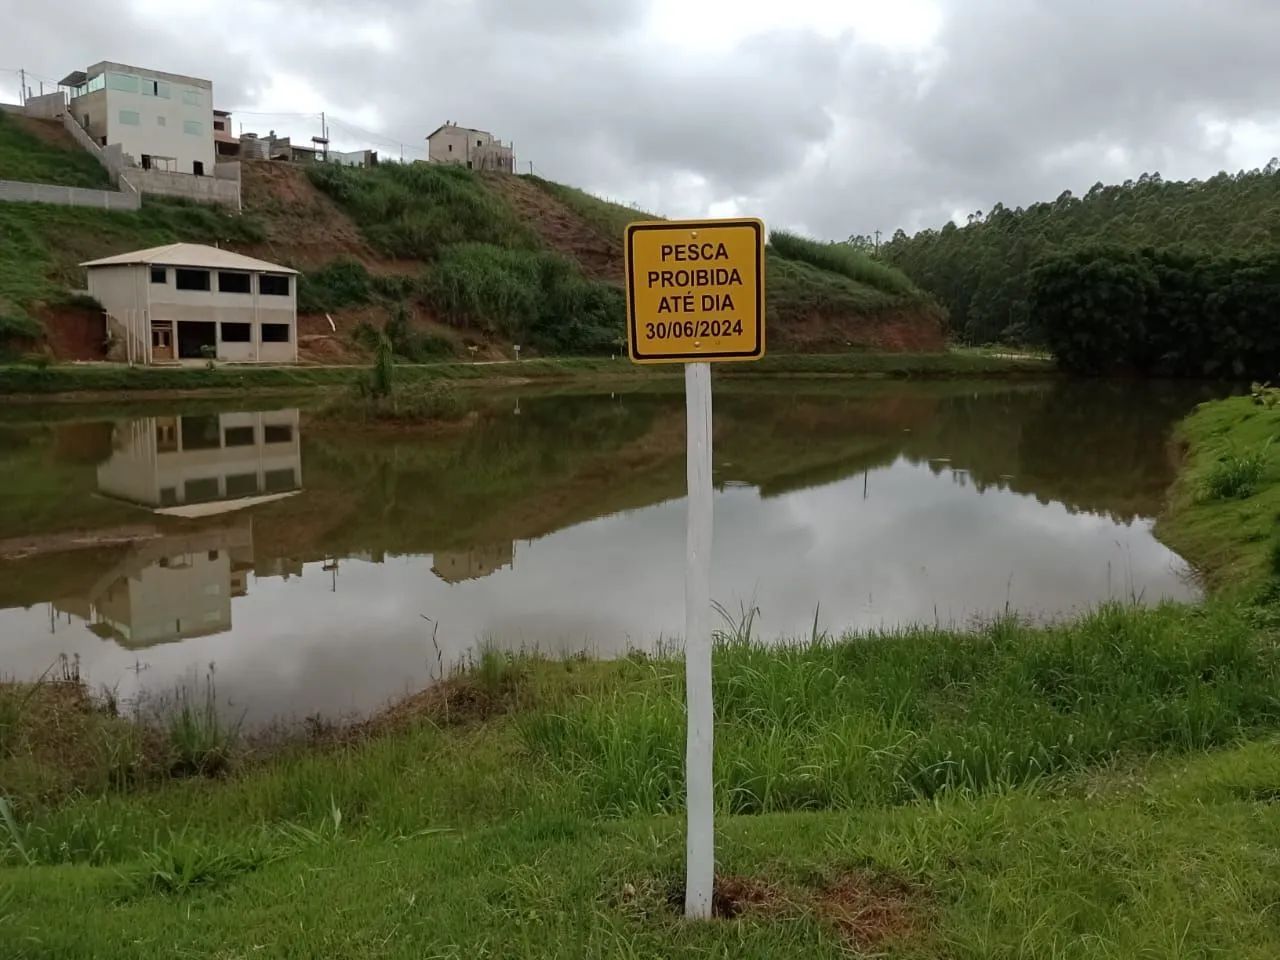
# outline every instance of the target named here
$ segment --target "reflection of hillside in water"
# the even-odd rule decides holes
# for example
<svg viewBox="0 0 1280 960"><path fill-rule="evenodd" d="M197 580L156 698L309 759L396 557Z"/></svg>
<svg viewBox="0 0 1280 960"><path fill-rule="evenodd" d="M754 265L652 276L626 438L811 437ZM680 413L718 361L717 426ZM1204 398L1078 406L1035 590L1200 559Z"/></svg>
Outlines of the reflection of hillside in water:
<svg viewBox="0 0 1280 960"><path fill-rule="evenodd" d="M489 414L469 431L423 444L410 436L368 437L323 434L307 441L308 496L263 511L258 548L306 558L373 551L391 554L479 552L548 534L585 521L684 496L684 447L682 397L668 394L635 394L618 397L574 396L525 400L521 417ZM1185 386L1065 384L1048 385L871 384L860 390L803 394L727 390L716 397L715 472L717 484L748 484L768 497L821 485L889 465L900 456L953 475L979 492L996 486L1124 521L1156 515L1172 473L1168 450L1169 429L1191 406Z"/></svg>
<svg viewBox="0 0 1280 960"><path fill-rule="evenodd" d="M473 581L513 567L518 544L577 524L684 496L684 416L679 392L639 392L627 394L524 397L517 417L510 403L491 401L471 428L429 436L334 429L295 411L133 418L109 427L68 422L20 435L7 428L0 456L56 477L48 493L36 482L4 522L26 524L24 536L0 541L0 607L54 600L129 637L175 637L213 624L213 605L160 619L163 594L212 591L215 579L226 597L234 594L229 563L267 575L300 571L304 562L431 554L433 574L448 583ZM881 383L828 385L780 382L746 386L729 380L716 396L716 482L756 487L767 498L867 474L867 496L876 498L876 470L904 457L981 491L995 486L1125 522L1157 513L1172 472L1168 449L1169 428L1200 397L1184 385L1080 383L1034 384ZM193 531L183 519L243 508L253 517L252 537L204 548L205 559L166 569L141 546L231 535ZM55 503L55 491L79 486L86 492ZM146 509L101 500L96 490ZM198 544L174 553L201 554ZM211 561L213 551L237 551Z"/></svg>

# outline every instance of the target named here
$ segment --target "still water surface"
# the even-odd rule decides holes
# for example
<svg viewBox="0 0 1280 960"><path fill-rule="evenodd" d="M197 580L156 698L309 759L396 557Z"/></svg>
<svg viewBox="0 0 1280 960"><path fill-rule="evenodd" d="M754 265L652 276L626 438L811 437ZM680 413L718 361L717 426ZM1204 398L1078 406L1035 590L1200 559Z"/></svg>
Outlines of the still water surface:
<svg viewBox="0 0 1280 960"><path fill-rule="evenodd" d="M465 424L430 433L343 429L306 410L149 406L106 416L82 406L8 409L0 421L0 674L36 676L62 654L77 658L90 683L116 686L122 698L167 691L215 669L219 696L252 723L278 718L361 714L425 683L480 644L603 655L677 641L683 623L684 396L661 392L505 395L484 399ZM1152 536L1152 523L1172 474L1169 429L1203 394L1171 385L724 382L716 390L713 597L730 610L756 605L763 636L808 636L816 613L820 630L891 627L918 622L960 624L1010 607L1034 617L1064 616L1109 598L1188 599L1197 595L1185 564Z"/></svg>

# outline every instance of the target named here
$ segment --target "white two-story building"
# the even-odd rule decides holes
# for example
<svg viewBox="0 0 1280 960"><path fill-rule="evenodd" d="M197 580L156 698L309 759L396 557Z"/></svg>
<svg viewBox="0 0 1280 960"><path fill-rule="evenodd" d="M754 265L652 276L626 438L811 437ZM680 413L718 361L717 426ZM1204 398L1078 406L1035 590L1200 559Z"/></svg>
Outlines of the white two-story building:
<svg viewBox="0 0 1280 960"><path fill-rule="evenodd" d="M81 71L74 71L60 82L69 92L69 112L76 122L101 146L120 144L135 166L147 169L213 177L216 157L212 81L105 61Z"/></svg>
<svg viewBox="0 0 1280 960"><path fill-rule="evenodd" d="M106 339L116 342L116 357L136 365L168 361L207 361L289 363L297 361L296 270L205 245L178 243L85 262L88 293L101 303L107 318Z"/></svg>

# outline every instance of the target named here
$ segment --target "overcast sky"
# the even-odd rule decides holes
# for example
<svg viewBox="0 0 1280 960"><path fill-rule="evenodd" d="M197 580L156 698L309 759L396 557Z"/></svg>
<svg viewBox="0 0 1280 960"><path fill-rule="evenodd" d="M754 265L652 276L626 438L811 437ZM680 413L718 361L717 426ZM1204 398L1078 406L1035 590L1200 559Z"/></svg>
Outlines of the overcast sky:
<svg viewBox="0 0 1280 960"><path fill-rule="evenodd" d="M42 1L1 0L0 99L16 100L19 66L48 81L106 59L209 78L218 104L248 130L313 135L322 109L336 120L330 132L339 148L376 146L383 154L421 156L424 136L446 119L482 128L514 143L522 168L669 216L743 213L827 238L932 225L1000 201L1012 207L1156 170L1179 179L1262 165L1280 150L1280 0L626 0L188 0ZM352 127L380 133L378 143Z"/></svg>

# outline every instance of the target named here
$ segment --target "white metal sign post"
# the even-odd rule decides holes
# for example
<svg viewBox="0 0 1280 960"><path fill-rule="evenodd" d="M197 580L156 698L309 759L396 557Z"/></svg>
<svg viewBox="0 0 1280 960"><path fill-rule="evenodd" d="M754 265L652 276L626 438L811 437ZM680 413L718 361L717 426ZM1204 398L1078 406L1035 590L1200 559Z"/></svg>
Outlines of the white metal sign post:
<svg viewBox="0 0 1280 960"><path fill-rule="evenodd" d="M686 364L688 510L687 514L687 561L685 595L685 639L687 718L686 773L687 783L687 872L685 912L689 918L710 918L714 876L712 648L708 619L710 612L710 557L713 535L712 496L712 400L710 363L697 362Z"/></svg>
<svg viewBox="0 0 1280 960"><path fill-rule="evenodd" d="M687 720L686 771L687 797L687 863L685 913L688 918L703 919L711 917L714 880L712 641L710 630L710 556L712 544L712 413L711 362L760 359L764 353L764 226L758 219L646 222L629 224L625 235L629 354L634 363L685 363L687 419L687 472L688 490L685 637Z"/></svg>

